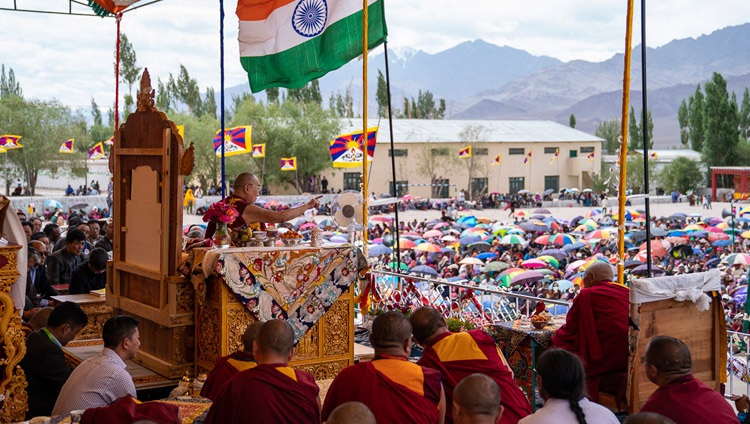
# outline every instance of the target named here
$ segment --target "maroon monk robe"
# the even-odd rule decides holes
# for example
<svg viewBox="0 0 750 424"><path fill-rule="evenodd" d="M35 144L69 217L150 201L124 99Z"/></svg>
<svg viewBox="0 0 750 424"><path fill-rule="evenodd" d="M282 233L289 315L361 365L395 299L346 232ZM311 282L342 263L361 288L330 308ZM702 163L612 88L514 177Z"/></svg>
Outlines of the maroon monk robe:
<svg viewBox="0 0 750 424"><path fill-rule="evenodd" d="M252 368L256 366L252 353L242 351L238 351L218 359L212 371L209 374L202 388L200 395L213 401L217 399L220 390L226 382L239 372Z"/></svg>
<svg viewBox="0 0 750 424"><path fill-rule="evenodd" d="M346 368L339 373L330 386L324 403L322 417L324 422L337 406L350 401L358 401L367 405L374 414L378 423L394 423L409 424L426 423L433 424L438 422L441 393L441 384L439 372L408 362L406 358L387 355L378 355L372 362L363 362Z"/></svg>
<svg viewBox="0 0 750 424"><path fill-rule="evenodd" d="M493 338L481 330L472 330L464 333L456 333L446 332L436 337L431 346L426 347L418 364L430 368L440 371L446 395L446 416L444 421L448 424L453 423L452 412L452 403L454 387L466 376L476 373L481 373L491 378L499 385L501 394L501 403L504 408L500 424L515 424L522 418L532 413L531 407L525 395L514 381L512 373L501 355Z"/></svg>
<svg viewBox="0 0 750 424"><path fill-rule="evenodd" d="M81 420L81 424L96 424L100 423L115 424L130 424L144 420L148 420L163 424L179 424L182 422L179 416L179 409L177 405L160 402L152 402L140 403L129 395L120 398L110 405L85 410Z"/></svg>
<svg viewBox="0 0 750 424"><path fill-rule="evenodd" d="M625 287L609 282L600 282L580 291L567 315L566 322L555 334L551 341L554 346L567 350L580 356L584 364L587 377L587 391L592 401L598 401L598 390L602 376L620 373L627 373L628 357L629 290Z"/></svg>
<svg viewBox="0 0 750 424"><path fill-rule="evenodd" d="M255 230L265 230L265 223L257 223L257 225L252 225L245 222L242 216L243 213L248 204L241 198L234 195L231 195L221 200L221 202L230 204L236 209L239 215L232 224L228 224L228 228L235 229L250 225ZM216 223L212 221L207 224L204 238L209 239L214 235L216 228Z"/></svg>
<svg viewBox="0 0 750 424"><path fill-rule="evenodd" d="M739 420L730 404L718 393L691 375L687 375L678 378L659 388L651 394L640 411L645 412L655 412L671 419L678 424L688 423L737 424Z"/></svg>
<svg viewBox="0 0 750 424"><path fill-rule="evenodd" d="M263 364L237 374L224 385L215 401L210 408L204 424L250 424L283 423L320 424L320 412L318 395L319 389L311 374L291 368L284 364Z"/></svg>

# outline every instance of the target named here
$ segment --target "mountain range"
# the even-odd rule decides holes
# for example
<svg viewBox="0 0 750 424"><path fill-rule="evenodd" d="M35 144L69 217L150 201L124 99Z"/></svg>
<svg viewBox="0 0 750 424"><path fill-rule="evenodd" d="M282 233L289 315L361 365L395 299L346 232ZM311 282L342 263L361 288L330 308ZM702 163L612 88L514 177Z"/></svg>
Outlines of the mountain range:
<svg viewBox="0 0 750 424"><path fill-rule="evenodd" d="M598 122L621 116L624 54L617 54L601 63L576 60L565 62L546 56L534 56L525 51L477 40L462 43L444 51L433 54L411 49L390 49L388 53L393 107L401 110L404 97L416 98L419 90L432 92L436 97L445 99L447 104L446 119L547 119L567 124L570 114L574 114L577 122L576 128L594 134ZM739 102L746 87L750 87L750 23L721 29L700 37L674 40L660 47L646 49L648 104L654 123L654 143L656 148L668 148L679 145L679 131L677 111L681 101L694 93L696 86L710 79L713 72L720 72L727 81L729 90L736 93ZM356 105L361 105L361 61L354 61L320 79L321 92L325 102L334 93L350 89ZM631 71L631 104L638 114L641 108L641 46L633 48ZM384 51L380 51L369 58L368 87L370 94L368 108L371 117L376 116L377 107L374 96L378 70L384 73ZM246 84L226 89L228 97L250 90Z"/></svg>

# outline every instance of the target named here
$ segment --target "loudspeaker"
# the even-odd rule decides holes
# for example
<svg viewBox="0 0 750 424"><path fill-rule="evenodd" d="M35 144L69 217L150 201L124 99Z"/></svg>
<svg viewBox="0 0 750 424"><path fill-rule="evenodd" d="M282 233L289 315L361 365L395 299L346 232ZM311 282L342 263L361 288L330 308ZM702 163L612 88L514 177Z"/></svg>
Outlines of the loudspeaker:
<svg viewBox="0 0 750 424"><path fill-rule="evenodd" d="M722 210L722 218L725 218L733 216L733 213L727 209L726 208Z"/></svg>

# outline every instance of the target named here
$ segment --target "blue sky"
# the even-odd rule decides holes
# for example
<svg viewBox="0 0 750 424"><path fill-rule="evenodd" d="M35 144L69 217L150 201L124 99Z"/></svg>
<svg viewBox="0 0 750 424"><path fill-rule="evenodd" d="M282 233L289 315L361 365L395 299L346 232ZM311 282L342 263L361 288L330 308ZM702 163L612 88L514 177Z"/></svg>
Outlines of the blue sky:
<svg viewBox="0 0 750 424"><path fill-rule="evenodd" d="M397 49L412 48L434 53L468 40L479 39L528 51L536 55L548 55L565 61L577 59L600 61L624 50L626 0L529 0L522 2L487 0L385 0L390 46ZM110 107L114 98L114 74L115 20L111 19L0 11L0 63L13 68L26 96L47 99L55 98L72 107L88 107L92 95L101 107ZM135 46L139 65L149 67L154 83L158 77L165 80L170 73L177 74L181 62L204 90L207 85L219 89L219 25L218 2L205 0L165 0L124 15L121 28ZM724 27L750 22L750 2L746 0L662 0L648 4L647 46L656 47L675 39L700 36ZM227 87L247 81L238 61L236 0L225 0L225 62ZM19 8L65 10L69 2L61 0L16 0ZM640 44L640 26L636 23L633 45ZM0 0L0 8L11 8L14 0ZM636 22L640 16L640 9L636 9ZM77 6L79 11L87 11L83 6Z"/></svg>

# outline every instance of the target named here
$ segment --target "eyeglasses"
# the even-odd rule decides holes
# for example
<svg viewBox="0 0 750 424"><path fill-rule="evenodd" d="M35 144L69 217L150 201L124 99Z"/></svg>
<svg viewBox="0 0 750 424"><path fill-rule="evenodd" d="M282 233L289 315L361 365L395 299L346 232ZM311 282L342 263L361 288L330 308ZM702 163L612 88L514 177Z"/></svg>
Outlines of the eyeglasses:
<svg viewBox="0 0 750 424"><path fill-rule="evenodd" d="M248 184L249 186L254 187L259 190L261 189L261 185L257 184L259 185L253 184Z"/></svg>

